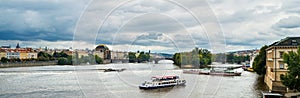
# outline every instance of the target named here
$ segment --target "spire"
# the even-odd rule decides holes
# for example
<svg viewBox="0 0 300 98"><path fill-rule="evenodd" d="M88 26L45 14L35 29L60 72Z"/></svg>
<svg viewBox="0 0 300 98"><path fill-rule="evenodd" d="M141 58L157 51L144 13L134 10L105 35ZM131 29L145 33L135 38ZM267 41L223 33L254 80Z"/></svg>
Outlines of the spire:
<svg viewBox="0 0 300 98"><path fill-rule="evenodd" d="M20 47L18 42L16 48L20 48Z"/></svg>

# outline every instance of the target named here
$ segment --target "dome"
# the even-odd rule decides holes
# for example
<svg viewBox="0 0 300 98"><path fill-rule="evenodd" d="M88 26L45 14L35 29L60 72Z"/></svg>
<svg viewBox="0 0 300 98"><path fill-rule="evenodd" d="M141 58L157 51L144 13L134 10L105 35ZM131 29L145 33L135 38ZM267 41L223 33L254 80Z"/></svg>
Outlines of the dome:
<svg viewBox="0 0 300 98"><path fill-rule="evenodd" d="M96 51L101 50L109 50L109 49L106 45L102 44L100 44L96 47Z"/></svg>

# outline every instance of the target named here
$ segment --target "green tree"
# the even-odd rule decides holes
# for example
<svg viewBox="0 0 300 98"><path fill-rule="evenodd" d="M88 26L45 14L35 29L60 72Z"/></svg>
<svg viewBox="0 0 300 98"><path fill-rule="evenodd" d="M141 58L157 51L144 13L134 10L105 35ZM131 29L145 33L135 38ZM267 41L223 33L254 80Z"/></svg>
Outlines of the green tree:
<svg viewBox="0 0 300 98"><path fill-rule="evenodd" d="M174 64L178 66L190 64L198 68L206 67L212 63L212 56L211 52L206 49L200 49L196 48L194 49L190 52L176 53L173 55L173 60Z"/></svg>
<svg viewBox="0 0 300 98"><path fill-rule="evenodd" d="M150 54L149 53L145 53L143 50L141 53L140 51L140 55L136 58L138 59L138 63L142 62L149 61L150 57Z"/></svg>
<svg viewBox="0 0 300 98"><path fill-rule="evenodd" d="M1 59L2 64L3 63L7 63L9 60L7 58L3 57Z"/></svg>
<svg viewBox="0 0 300 98"><path fill-rule="evenodd" d="M136 58L137 59L135 54L137 53L131 52L128 53L129 58L129 62L132 63L136 62Z"/></svg>
<svg viewBox="0 0 300 98"><path fill-rule="evenodd" d="M228 63L229 63L233 64L235 61L235 57L233 53L229 53L226 57L227 64Z"/></svg>
<svg viewBox="0 0 300 98"><path fill-rule="evenodd" d="M66 65L68 61L67 60L66 58L59 58L58 61L58 63L56 64L61 65Z"/></svg>
<svg viewBox="0 0 300 98"><path fill-rule="evenodd" d="M173 61L175 65L180 66L181 66L181 54L179 53L175 53L173 56Z"/></svg>
<svg viewBox="0 0 300 98"><path fill-rule="evenodd" d="M95 55L95 60L97 64L103 64L103 62L101 58L97 55Z"/></svg>
<svg viewBox="0 0 300 98"><path fill-rule="evenodd" d="M281 75L280 77L283 84L289 88L293 90L294 89L298 91L300 91L300 65L299 67L300 63L300 49L299 46L297 52L294 52L292 51L287 54L288 53L284 53L283 57L284 63L286 63L288 67L287 69L289 70L287 74L285 75Z"/></svg>
<svg viewBox="0 0 300 98"><path fill-rule="evenodd" d="M255 57L253 64L253 68L256 73L260 75L264 75L266 72L266 67L265 69L266 61L266 49L269 47L265 45L266 46L263 46L260 50L259 55Z"/></svg>
<svg viewBox="0 0 300 98"><path fill-rule="evenodd" d="M39 52L38 55L38 60L41 61L48 61L52 59L52 56L49 54L45 52Z"/></svg>

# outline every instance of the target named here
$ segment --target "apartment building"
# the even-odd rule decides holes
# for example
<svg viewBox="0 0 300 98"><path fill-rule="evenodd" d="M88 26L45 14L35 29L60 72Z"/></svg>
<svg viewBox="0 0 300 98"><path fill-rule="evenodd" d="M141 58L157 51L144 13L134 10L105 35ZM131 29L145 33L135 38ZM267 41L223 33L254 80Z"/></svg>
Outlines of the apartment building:
<svg viewBox="0 0 300 98"><path fill-rule="evenodd" d="M272 44L266 50L266 73L264 81L267 85L270 91L275 92L287 92L288 89L283 85L280 79L280 75L285 74L288 72L287 68L287 63L286 65L283 61L283 54L292 51L296 52L298 47L300 44L300 37L288 37L284 39L283 39Z"/></svg>

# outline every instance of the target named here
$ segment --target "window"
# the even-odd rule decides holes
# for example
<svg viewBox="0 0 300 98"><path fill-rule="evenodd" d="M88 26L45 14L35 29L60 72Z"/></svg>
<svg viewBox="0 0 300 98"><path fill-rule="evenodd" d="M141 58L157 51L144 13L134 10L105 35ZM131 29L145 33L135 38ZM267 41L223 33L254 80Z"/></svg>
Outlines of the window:
<svg viewBox="0 0 300 98"><path fill-rule="evenodd" d="M284 58L283 57L284 52L282 51L280 51L279 54L280 54L280 58Z"/></svg>
<svg viewBox="0 0 300 98"><path fill-rule="evenodd" d="M297 40L292 40L292 45L297 45Z"/></svg>
<svg viewBox="0 0 300 98"><path fill-rule="evenodd" d="M279 69L284 69L284 63L280 63L279 67L281 68Z"/></svg>

